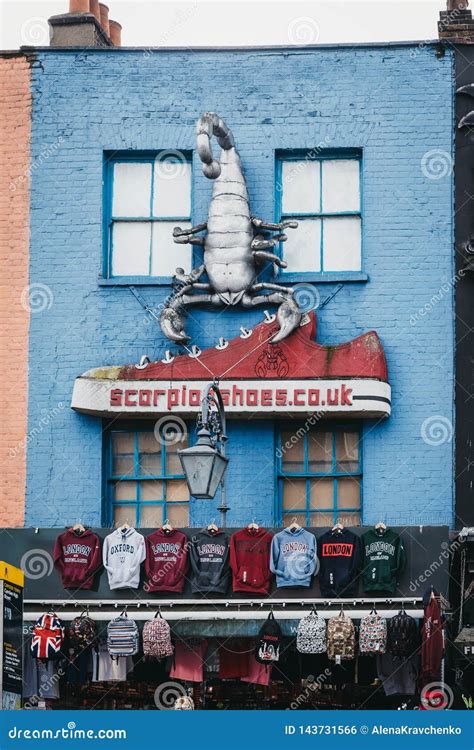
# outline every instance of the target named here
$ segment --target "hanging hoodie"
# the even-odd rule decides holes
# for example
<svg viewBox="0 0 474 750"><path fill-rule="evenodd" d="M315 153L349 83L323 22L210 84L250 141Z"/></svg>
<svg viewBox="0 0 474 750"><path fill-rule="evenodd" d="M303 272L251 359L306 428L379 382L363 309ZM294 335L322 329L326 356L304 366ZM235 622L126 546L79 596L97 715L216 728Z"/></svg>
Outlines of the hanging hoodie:
<svg viewBox="0 0 474 750"><path fill-rule="evenodd" d="M392 593L396 590L398 577L404 569L406 561L406 556L403 544L399 535L390 529L381 530L371 529L362 536L362 572L364 591L369 592L388 592Z"/></svg>
<svg viewBox="0 0 474 750"><path fill-rule="evenodd" d="M345 527L341 532L335 531L328 531L319 538L318 543L320 565L319 578L321 594L329 597L352 596L357 588L357 575L360 558L360 539Z"/></svg>
<svg viewBox="0 0 474 750"><path fill-rule="evenodd" d="M103 549L103 562L108 574L109 586L111 590L131 588L138 588L140 577L140 566L145 558L145 538L133 528L129 528L123 531L119 528L105 538Z"/></svg>
<svg viewBox="0 0 474 750"><path fill-rule="evenodd" d="M193 574L192 585L192 593L226 593L228 586L231 571L229 566L230 540L228 535L220 530L213 533L206 529L194 536L189 548L190 561Z"/></svg>
<svg viewBox="0 0 474 750"><path fill-rule="evenodd" d="M421 668L423 685L438 681L441 675L441 665L444 652L444 641L443 624L439 602L437 597L434 594L425 607L422 631Z"/></svg>
<svg viewBox="0 0 474 750"><path fill-rule="evenodd" d="M276 574L276 583L278 588L291 587L309 587L318 562L316 537L301 526L293 530L286 528L273 537L271 548L270 570Z"/></svg>
<svg viewBox="0 0 474 750"><path fill-rule="evenodd" d="M94 575L101 565L100 542L98 536L88 529L79 534L70 529L57 537L54 548L54 563L62 579L62 584L65 589L89 589L93 586Z"/></svg>
<svg viewBox="0 0 474 750"><path fill-rule="evenodd" d="M272 574L269 567L272 536L263 528L253 529L245 528L234 533L231 538L230 551L230 563L233 575L233 592L246 592L254 594L268 594Z"/></svg>
<svg viewBox="0 0 474 750"><path fill-rule="evenodd" d="M161 529L159 529L146 537L146 557L145 570L148 579L143 588L149 592L168 592L181 593L184 587L186 574L188 570L188 540L185 534L175 529L167 533Z"/></svg>

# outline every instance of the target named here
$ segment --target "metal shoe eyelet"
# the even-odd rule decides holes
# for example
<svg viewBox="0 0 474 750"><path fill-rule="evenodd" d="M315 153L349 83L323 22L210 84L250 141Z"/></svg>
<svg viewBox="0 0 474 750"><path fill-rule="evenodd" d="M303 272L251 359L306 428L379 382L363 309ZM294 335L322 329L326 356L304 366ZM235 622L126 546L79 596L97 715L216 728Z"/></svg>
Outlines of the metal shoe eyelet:
<svg viewBox="0 0 474 750"><path fill-rule="evenodd" d="M150 359L147 355L143 355L140 360L140 364L135 365L136 369L145 369L150 363Z"/></svg>
<svg viewBox="0 0 474 750"><path fill-rule="evenodd" d="M218 350L223 350L227 348L229 344L229 343L224 337L220 337L218 343L215 348Z"/></svg>

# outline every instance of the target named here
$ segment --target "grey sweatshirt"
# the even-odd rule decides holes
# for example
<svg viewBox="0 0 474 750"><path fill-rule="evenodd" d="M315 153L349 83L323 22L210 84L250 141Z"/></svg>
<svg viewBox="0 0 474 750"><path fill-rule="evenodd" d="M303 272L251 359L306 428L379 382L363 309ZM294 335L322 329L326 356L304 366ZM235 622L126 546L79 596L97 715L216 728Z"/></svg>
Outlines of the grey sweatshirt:
<svg viewBox="0 0 474 750"><path fill-rule="evenodd" d="M276 576L277 587L310 587L311 579L316 570L318 560L316 552L317 547L316 538L313 534L300 527L293 532L288 529L284 529L273 537L271 546L270 569Z"/></svg>
<svg viewBox="0 0 474 750"><path fill-rule="evenodd" d="M103 548L103 563L108 575L110 589L138 588L140 579L140 566L146 556L144 537L133 528L129 528L123 534L121 529L117 529L105 538Z"/></svg>

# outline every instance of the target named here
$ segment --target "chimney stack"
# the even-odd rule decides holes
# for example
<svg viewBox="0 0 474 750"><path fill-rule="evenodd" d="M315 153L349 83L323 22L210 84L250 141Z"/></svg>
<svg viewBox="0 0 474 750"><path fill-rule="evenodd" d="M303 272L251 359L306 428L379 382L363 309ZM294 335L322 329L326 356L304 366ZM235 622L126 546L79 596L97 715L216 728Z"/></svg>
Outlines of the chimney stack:
<svg viewBox="0 0 474 750"><path fill-rule="evenodd" d="M474 44L474 21L472 17L472 13L468 8L469 3L468 0L447 0L446 6L446 10L440 12L440 18L438 24L438 28L439 38L453 43Z"/></svg>
<svg viewBox="0 0 474 750"><path fill-rule="evenodd" d="M82 48L105 47L119 47L121 43L121 25L115 21L109 21L109 7L97 0L69 0L69 12L51 17L48 22L50 26L50 46L57 48L78 47Z"/></svg>

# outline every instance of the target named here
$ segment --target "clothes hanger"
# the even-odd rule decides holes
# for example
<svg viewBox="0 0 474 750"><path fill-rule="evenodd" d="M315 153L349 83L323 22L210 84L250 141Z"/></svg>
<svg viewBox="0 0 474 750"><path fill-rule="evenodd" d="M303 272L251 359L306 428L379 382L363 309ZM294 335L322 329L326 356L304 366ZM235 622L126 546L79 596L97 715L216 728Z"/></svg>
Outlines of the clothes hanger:
<svg viewBox="0 0 474 750"><path fill-rule="evenodd" d="M80 535L84 533L86 529L82 523L76 523L72 528L72 530L75 534Z"/></svg>
<svg viewBox="0 0 474 750"><path fill-rule="evenodd" d="M378 521L375 526L375 530L378 532L382 532L386 531L387 527L385 523L382 521Z"/></svg>
<svg viewBox="0 0 474 750"><path fill-rule="evenodd" d="M131 528L130 527L128 523L126 522L121 525L120 530L123 534L124 533Z"/></svg>
<svg viewBox="0 0 474 750"><path fill-rule="evenodd" d="M215 522L215 519L213 519L207 527L207 532L208 530L211 534L215 534L219 531L218 527Z"/></svg>
<svg viewBox="0 0 474 750"><path fill-rule="evenodd" d="M166 534L170 534L173 530L173 528L168 519L165 519L165 521L162 527L162 531Z"/></svg>
<svg viewBox="0 0 474 750"><path fill-rule="evenodd" d="M332 533L337 533L341 534L344 529L344 527L342 523L338 520L337 521L335 525L334 525L332 529Z"/></svg>
<svg viewBox="0 0 474 750"><path fill-rule="evenodd" d="M291 523L288 527L288 529L290 532L294 532L300 529L302 527L296 522L296 518L293 518L293 519Z"/></svg>
<svg viewBox="0 0 474 750"><path fill-rule="evenodd" d="M248 524L248 530L253 531L258 531L259 529L259 527L254 518L251 523Z"/></svg>

